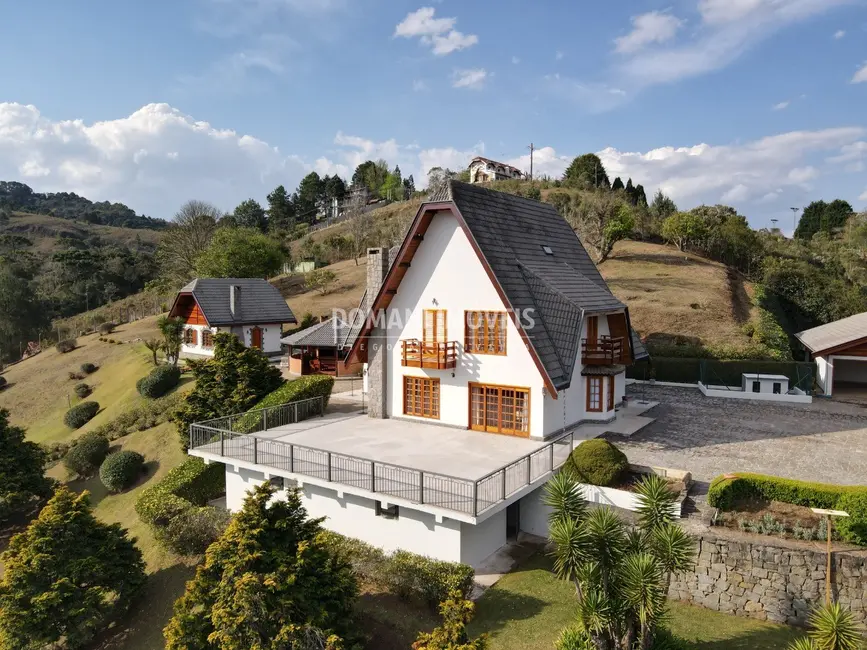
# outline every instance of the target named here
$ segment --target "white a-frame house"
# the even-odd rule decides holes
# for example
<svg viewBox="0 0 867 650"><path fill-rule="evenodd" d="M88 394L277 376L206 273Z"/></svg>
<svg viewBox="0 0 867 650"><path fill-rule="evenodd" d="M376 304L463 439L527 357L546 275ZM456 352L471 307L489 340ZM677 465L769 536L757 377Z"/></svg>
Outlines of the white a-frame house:
<svg viewBox="0 0 867 650"><path fill-rule="evenodd" d="M548 204L452 181L422 204L401 246L368 251L368 289L342 347L350 350L349 359L366 362L367 414L326 411L323 416L301 421L295 413L275 412L252 433L242 434L208 422L191 427L191 454L227 464L227 505L238 508L247 490L267 479L299 487L310 515L327 517L325 527L392 550L399 548L443 559L477 565L520 531L543 535L548 532L540 489L573 449L575 428L582 422L612 420L625 392L625 366L647 353L632 332L627 307L613 296L569 224Z"/></svg>

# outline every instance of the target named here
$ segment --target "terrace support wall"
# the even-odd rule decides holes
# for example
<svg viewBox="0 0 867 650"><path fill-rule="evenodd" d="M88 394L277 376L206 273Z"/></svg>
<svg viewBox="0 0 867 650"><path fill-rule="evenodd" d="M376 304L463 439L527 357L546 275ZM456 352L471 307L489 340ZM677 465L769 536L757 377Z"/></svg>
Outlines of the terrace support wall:
<svg viewBox="0 0 867 650"><path fill-rule="evenodd" d="M805 626L810 612L816 606L824 603L826 566L825 542L799 542L758 535L749 535L726 531L715 532L697 536L698 550L695 572L673 577L669 597L721 612L775 622ZM832 595L835 601L851 611L858 622L863 624L867 618L867 550L835 551L832 556Z"/></svg>

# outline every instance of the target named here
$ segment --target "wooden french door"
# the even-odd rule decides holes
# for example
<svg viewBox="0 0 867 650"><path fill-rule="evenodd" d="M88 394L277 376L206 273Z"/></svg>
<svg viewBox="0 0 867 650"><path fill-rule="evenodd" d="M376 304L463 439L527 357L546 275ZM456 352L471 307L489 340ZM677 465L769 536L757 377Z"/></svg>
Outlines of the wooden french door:
<svg viewBox="0 0 867 650"><path fill-rule="evenodd" d="M427 345L436 343L447 342L447 337L446 310L438 310L426 309L423 313L424 320L423 325L423 342Z"/></svg>
<svg viewBox="0 0 867 650"><path fill-rule="evenodd" d="M615 407L615 376L608 376L608 385L607 408L608 411L613 411Z"/></svg>
<svg viewBox="0 0 867 650"><path fill-rule="evenodd" d="M598 339L598 317L592 316L587 319L586 338L588 342L595 344Z"/></svg>
<svg viewBox="0 0 867 650"><path fill-rule="evenodd" d="M529 433L530 409L530 394L527 388L475 384L471 383L469 387L470 393L470 428L474 430L527 437Z"/></svg>
<svg viewBox="0 0 867 650"><path fill-rule="evenodd" d="M587 388L586 403L586 410L589 412L602 412L602 377L596 376L588 376L586 384Z"/></svg>
<svg viewBox="0 0 867 650"><path fill-rule="evenodd" d="M251 328L251 347L253 348L262 349L263 339L263 334L262 329L258 327Z"/></svg>

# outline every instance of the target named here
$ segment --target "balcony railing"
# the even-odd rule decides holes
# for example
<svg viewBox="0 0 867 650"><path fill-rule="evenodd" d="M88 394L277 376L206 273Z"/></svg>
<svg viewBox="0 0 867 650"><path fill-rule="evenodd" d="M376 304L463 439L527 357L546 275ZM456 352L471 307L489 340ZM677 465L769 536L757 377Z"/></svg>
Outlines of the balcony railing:
<svg viewBox="0 0 867 650"><path fill-rule="evenodd" d="M456 367L457 359L457 345L455 341L430 343L421 341L417 339L402 340L402 367L413 367L439 369L451 369Z"/></svg>
<svg viewBox="0 0 867 650"><path fill-rule="evenodd" d="M520 490L535 483L563 465L574 447L573 433L569 432L518 459L475 480L456 477L282 441L255 437L251 432L298 421L321 413L322 399L316 398L190 425L190 449L227 459L241 461L389 496L405 499L414 503L430 505L470 515L477 516L507 499Z"/></svg>
<svg viewBox="0 0 867 650"><path fill-rule="evenodd" d="M586 365L611 365L621 363L623 350L623 338L617 338L601 337L600 339L593 341L586 339L582 339L582 362Z"/></svg>

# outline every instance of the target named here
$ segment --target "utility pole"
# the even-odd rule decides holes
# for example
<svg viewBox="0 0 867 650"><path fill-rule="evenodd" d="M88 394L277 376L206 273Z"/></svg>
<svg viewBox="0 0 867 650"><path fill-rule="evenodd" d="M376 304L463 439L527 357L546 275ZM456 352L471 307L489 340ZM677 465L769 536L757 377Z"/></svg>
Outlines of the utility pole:
<svg viewBox="0 0 867 650"><path fill-rule="evenodd" d="M790 209L793 213L793 239L794 237L794 232L797 227L797 214L800 209L801 208L795 207L791 207Z"/></svg>
<svg viewBox="0 0 867 650"><path fill-rule="evenodd" d="M533 174L534 152L534 145L531 141L531 144L529 145L530 157L530 179L532 182L533 178Z"/></svg>

